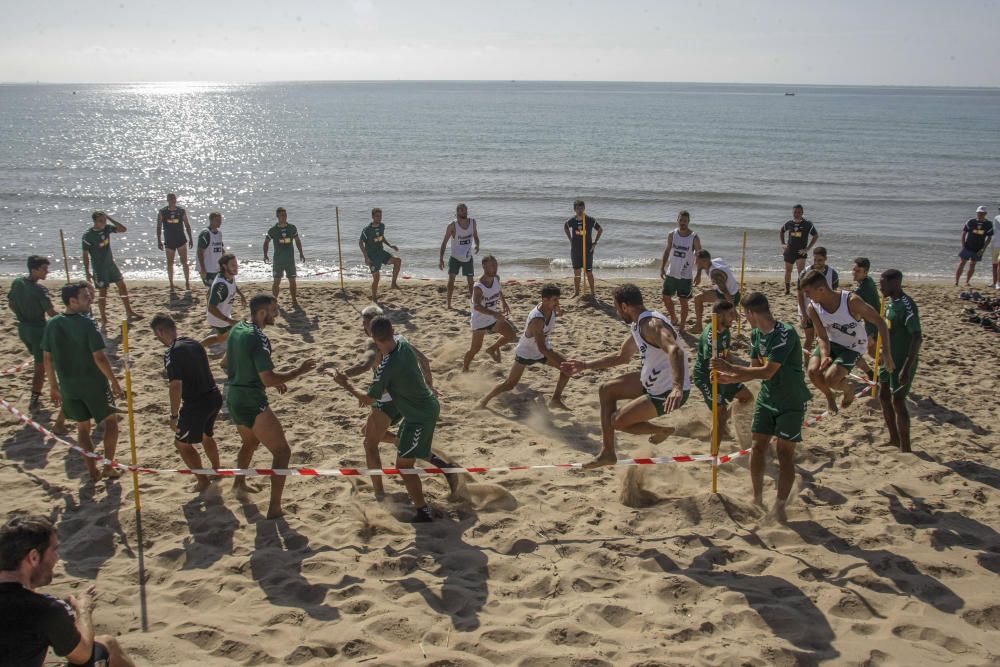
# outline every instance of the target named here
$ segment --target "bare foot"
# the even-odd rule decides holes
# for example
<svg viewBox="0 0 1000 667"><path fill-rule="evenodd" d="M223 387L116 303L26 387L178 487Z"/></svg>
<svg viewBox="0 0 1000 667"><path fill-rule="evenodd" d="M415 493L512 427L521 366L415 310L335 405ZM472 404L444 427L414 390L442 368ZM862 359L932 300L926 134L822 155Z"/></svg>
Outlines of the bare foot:
<svg viewBox="0 0 1000 667"><path fill-rule="evenodd" d="M393 282L390 287L390 289L400 289L400 287L397 283Z"/></svg>
<svg viewBox="0 0 1000 667"><path fill-rule="evenodd" d="M93 482L97 482L101 480L102 476L101 472L93 462L89 458L87 463L88 470L90 477Z"/></svg>
<svg viewBox="0 0 1000 667"><path fill-rule="evenodd" d="M501 354L499 348L491 348L487 350L487 351L490 356L498 363L502 362L501 361Z"/></svg>
<svg viewBox="0 0 1000 667"><path fill-rule="evenodd" d="M674 433L675 429L671 427L662 427L659 433L654 434L649 436L648 441L652 444L658 444L662 442L667 439L670 435Z"/></svg>
<svg viewBox="0 0 1000 667"><path fill-rule="evenodd" d="M134 312L128 315L128 320L131 321L135 321L144 319L144 316Z"/></svg>
<svg viewBox="0 0 1000 667"><path fill-rule="evenodd" d="M583 464L583 469L593 469L608 466L613 466L617 464L617 456L613 453L607 454L603 452L590 462Z"/></svg>
<svg viewBox="0 0 1000 667"><path fill-rule="evenodd" d="M199 494L205 491L210 487L210 483L207 478L199 477L197 482L194 488L194 491Z"/></svg>
<svg viewBox="0 0 1000 667"><path fill-rule="evenodd" d="M60 422L56 422L51 429L54 434L59 435L65 435L69 434L69 430L64 423Z"/></svg>
<svg viewBox="0 0 1000 667"><path fill-rule="evenodd" d="M774 516L777 521L782 524L786 524L788 520L785 508L785 503L781 501L777 501L775 505L774 510Z"/></svg>
<svg viewBox="0 0 1000 667"><path fill-rule="evenodd" d="M109 465L105 465L102 474L104 478L115 480L121 478L121 472L117 469Z"/></svg>
<svg viewBox="0 0 1000 667"><path fill-rule="evenodd" d="M241 482L238 477L234 482L231 492L240 497L260 492L260 488L249 486L245 481Z"/></svg>
<svg viewBox="0 0 1000 667"><path fill-rule="evenodd" d="M300 310L302 309L300 305L297 301L298 300L294 300L293 299L292 304L293 309Z"/></svg>
<svg viewBox="0 0 1000 667"><path fill-rule="evenodd" d="M761 497L755 497L753 501L753 505L758 508L765 512L769 509L768 508Z"/></svg>
<svg viewBox="0 0 1000 667"><path fill-rule="evenodd" d="M560 396L560 398L553 397L548 403L549 407L567 411L571 410L563 401Z"/></svg>
<svg viewBox="0 0 1000 667"><path fill-rule="evenodd" d="M281 517L284 513L280 506L276 508L269 508L267 513L265 517L267 519L276 519Z"/></svg>
<svg viewBox="0 0 1000 667"><path fill-rule="evenodd" d="M839 408L836 402L835 398L832 394L827 397L828 411L832 414L838 414Z"/></svg>
<svg viewBox="0 0 1000 667"><path fill-rule="evenodd" d="M478 409L486 409L487 407L488 401L485 400L487 399L483 399L476 404L475 408Z"/></svg>
<svg viewBox="0 0 1000 667"><path fill-rule="evenodd" d="M840 405L841 408L844 409L848 408L855 400L855 396L854 392L852 388L848 387L843 393Z"/></svg>
<svg viewBox="0 0 1000 667"><path fill-rule="evenodd" d="M889 440L884 446L888 447L899 448L901 447L900 442L896 440Z"/></svg>
<svg viewBox="0 0 1000 667"><path fill-rule="evenodd" d="M900 446L900 452L903 453L912 453L912 449L908 446L902 447L904 446Z"/></svg>

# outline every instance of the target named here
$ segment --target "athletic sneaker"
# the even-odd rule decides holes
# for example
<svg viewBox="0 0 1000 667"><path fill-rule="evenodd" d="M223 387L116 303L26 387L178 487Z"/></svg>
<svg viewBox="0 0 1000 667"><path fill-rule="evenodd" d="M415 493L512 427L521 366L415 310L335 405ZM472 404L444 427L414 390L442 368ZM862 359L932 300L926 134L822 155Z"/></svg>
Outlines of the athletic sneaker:
<svg viewBox="0 0 1000 667"><path fill-rule="evenodd" d="M411 522L412 523L426 523L434 521L434 517L431 509L427 506L422 506L424 507L418 508Z"/></svg>

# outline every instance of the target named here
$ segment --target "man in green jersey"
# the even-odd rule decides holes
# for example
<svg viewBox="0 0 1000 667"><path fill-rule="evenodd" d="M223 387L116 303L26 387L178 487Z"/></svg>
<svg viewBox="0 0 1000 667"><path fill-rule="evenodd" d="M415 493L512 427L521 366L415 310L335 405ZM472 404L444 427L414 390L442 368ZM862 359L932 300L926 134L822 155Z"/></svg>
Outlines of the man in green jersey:
<svg viewBox="0 0 1000 667"><path fill-rule="evenodd" d="M62 405L62 411L66 418L78 422L78 443L88 452L95 451L91 435L91 420L104 426L104 457L113 461L117 445L118 425L114 399L121 395L121 390L105 352L105 343L93 320L84 314L90 309L93 295L85 281L66 284L61 291L61 298L66 307L65 313L57 315L46 323L42 341L45 368L49 381L52 404ZM92 479L97 482L102 476L94 460L88 457L85 462ZM121 475L112 466L106 464L103 476L114 479Z"/></svg>
<svg viewBox="0 0 1000 667"><path fill-rule="evenodd" d="M48 290L40 283L47 278L50 260L45 256L31 255L27 261L28 275L15 278L12 282L8 297L8 304L18 320L18 334L34 361L34 369L29 411L34 412L40 409L40 399L45 377L44 357L41 345L47 317L56 317L56 312L50 299ZM64 418L60 411L54 429L58 434L65 433Z"/></svg>
<svg viewBox="0 0 1000 667"><path fill-rule="evenodd" d="M430 461L433 437L440 412L440 403L425 382L416 353L404 337L395 335L390 320L380 315L373 320L370 328L373 339L382 357L367 393L357 390L346 375L335 370L334 380L357 398L362 405L369 406L378 401L387 392L403 417L398 436L396 469L413 468L417 458ZM403 475L403 481L416 511L413 523L431 522L434 517L424 498L420 475Z"/></svg>
<svg viewBox="0 0 1000 667"><path fill-rule="evenodd" d="M278 314L277 300L273 295L255 295L250 301L250 320L237 323L232 329L227 343L228 377L227 407L231 418L237 426L242 443L237 459L237 468L248 468L258 446L262 443L272 454L271 469L287 468L290 458L290 449L281 424L269 406L265 387L275 387L280 394L287 391L286 384L315 368L315 360L306 360L295 370L285 373L275 372L271 356L271 344L263 330L267 325L273 325ZM272 476L269 507L266 517L272 519L282 515L281 501L285 476ZM250 492L244 476L234 478L234 491L241 495Z"/></svg>
<svg viewBox="0 0 1000 667"><path fill-rule="evenodd" d="M705 328L700 337L697 349L697 356L693 371L693 382L702 394L707 406L712 410L713 392L710 368L712 358L728 359L731 346L731 327L737 316L735 305L727 301L718 301L713 306L718 328L718 341L713 352L712 329L711 321ZM730 415L729 405L735 400L742 408L748 406L753 399L753 393L741 383L719 384L718 389L719 421L721 438L729 437L728 422Z"/></svg>
<svg viewBox="0 0 1000 667"><path fill-rule="evenodd" d="M871 264L869 259L865 257L859 257L854 260L852 276L856 284L853 292L881 315L881 300L876 282L869 275ZM877 327L866 322L865 327L868 338L868 355L874 356L878 332ZM857 359L857 367L864 372L870 374L871 370L865 358L862 356Z"/></svg>
<svg viewBox="0 0 1000 667"><path fill-rule="evenodd" d="M93 227L82 236L83 261L85 269L86 280L92 283L99 291L98 303L101 315L102 327L107 327L107 317L106 306L108 286L115 284L126 311L129 320L137 320L143 318L132 309L126 284L112 256L111 243L111 234L127 232L127 227L101 211L94 211L92 215Z"/></svg>
<svg viewBox="0 0 1000 667"><path fill-rule="evenodd" d="M197 264L200 276L205 286L210 288L218 271L218 262L226 252L226 247L221 233L222 215L218 212L211 212L209 216L209 226L200 232L197 242Z"/></svg>
<svg viewBox="0 0 1000 667"><path fill-rule="evenodd" d="M899 446L901 452L910 453L910 418L906 405L906 398L909 393L918 365L919 352L922 344L922 333L917 305L902 289L902 273L896 269L888 269L881 274L880 291L889 300L886 307L885 318L888 323L894 369L882 368L879 372L879 397L885 422L890 434L889 444Z"/></svg>
<svg viewBox="0 0 1000 667"><path fill-rule="evenodd" d="M388 253L383 246L387 245L398 253L398 247L390 243L385 236L385 227L382 221L382 210L378 208L372 208L372 222L363 229L359 241L359 245L366 265L370 269L372 276L372 301L376 302L381 269L384 264L391 264L393 268L390 289L398 289L398 278L401 268L401 259Z"/></svg>
<svg viewBox="0 0 1000 667"><path fill-rule="evenodd" d="M269 246L273 240L275 246L272 267L273 282L272 287L272 294L277 298L282 277L287 275L293 308L300 308L297 298L296 267L292 243L296 245L301 262L306 262L300 237L295 226L288 223L286 210L279 206L276 210L277 223L269 229L265 236L263 247L264 263L272 262L268 256Z"/></svg>
<svg viewBox="0 0 1000 667"><path fill-rule="evenodd" d="M719 372L719 382L732 383L761 380L761 386L757 395L751 431L753 441L750 468L755 503L763 508L763 480L767 450L772 437L776 439L776 448L779 465L775 514L779 521L786 521L785 506L795 480L794 459L795 443L800 442L806 407L811 395L806 385L800 337L793 326L774 320L766 295L755 291L742 302L745 314L751 327L751 367L739 367L724 359L714 359L710 367Z"/></svg>

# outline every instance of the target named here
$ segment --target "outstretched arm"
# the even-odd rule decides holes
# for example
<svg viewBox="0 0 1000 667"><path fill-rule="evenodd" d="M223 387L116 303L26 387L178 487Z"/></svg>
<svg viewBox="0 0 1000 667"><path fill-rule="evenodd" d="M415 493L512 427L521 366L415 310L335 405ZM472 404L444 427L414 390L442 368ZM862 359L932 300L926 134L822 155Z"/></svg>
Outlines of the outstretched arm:
<svg viewBox="0 0 1000 667"><path fill-rule="evenodd" d="M599 358L593 361L587 362L579 360L568 360L561 365L561 371L568 375L575 375L584 370L609 368L627 363L634 355L636 351L636 344L631 334L626 337L617 353Z"/></svg>
<svg viewBox="0 0 1000 667"><path fill-rule="evenodd" d="M865 321L877 327L882 344L882 355L883 364L890 373L894 371L894 361L891 352L891 345L889 331L885 321L876 310L853 292L848 299L848 307L852 316L861 318Z"/></svg>

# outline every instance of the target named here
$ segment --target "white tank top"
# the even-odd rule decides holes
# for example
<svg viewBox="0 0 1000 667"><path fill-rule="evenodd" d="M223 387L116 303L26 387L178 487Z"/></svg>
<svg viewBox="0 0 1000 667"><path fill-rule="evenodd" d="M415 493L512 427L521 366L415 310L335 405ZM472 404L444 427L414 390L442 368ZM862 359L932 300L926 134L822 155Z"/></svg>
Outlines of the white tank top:
<svg viewBox="0 0 1000 667"><path fill-rule="evenodd" d="M646 392L652 395L659 396L667 393L673 389L673 377L671 360L667 353L659 347L649 343L642 337L640 328L643 321L651 317L659 319L677 335L677 331L667 316L655 311L644 311L635 323L630 325L632 335L641 355L641 369L640 378ZM684 357L683 380L683 390L690 390L689 358L686 349L682 348Z"/></svg>
<svg viewBox="0 0 1000 667"><path fill-rule="evenodd" d="M840 303L837 309L832 312L826 311L819 302L812 301L812 305L825 329L831 343L835 343L858 353L864 354L867 350L867 333L863 321L857 320L850 312L848 302L851 293L845 291L840 291Z"/></svg>
<svg viewBox="0 0 1000 667"><path fill-rule="evenodd" d="M732 270L725 261L720 258L711 259L711 267L709 271L710 278L713 271L719 270L724 272L726 276L726 289L730 295L735 295L739 290L739 284L734 275Z"/></svg>
<svg viewBox="0 0 1000 667"><path fill-rule="evenodd" d="M698 235L692 232L686 237L680 235L680 229L675 229L672 234L672 244L668 258L667 275L679 279L693 279L693 246Z"/></svg>
<svg viewBox="0 0 1000 667"><path fill-rule="evenodd" d="M221 229L214 231L208 227L209 243L208 247L204 249L203 256L199 256L199 262L203 263L200 268L209 273L219 273L219 261L225 252L226 249L223 240Z"/></svg>
<svg viewBox="0 0 1000 667"><path fill-rule="evenodd" d="M501 287L499 276L494 276L493 285L489 287L484 284L481 280L476 282L473 289L477 288L481 290L483 295L483 306L488 309L493 310L499 310L500 305ZM474 295L471 304L471 312L470 325L473 330L480 329L493 325L497 320L495 317L484 314L475 309Z"/></svg>
<svg viewBox="0 0 1000 667"><path fill-rule="evenodd" d="M228 291L227 297L222 302L215 304L216 308L227 318L232 319L232 309L236 294L236 289L235 280L226 280L224 276L220 273L214 279L209 292L210 298L219 283L224 284ZM207 311L206 321L209 326L218 327L226 327L231 325L228 321L217 318L209 311Z"/></svg>
<svg viewBox="0 0 1000 667"><path fill-rule="evenodd" d="M523 333L519 340L515 350L515 356L527 359L541 359L545 356L538 347L534 336L529 333L529 328L533 320L539 318L544 318L544 314L537 305L528 315ZM543 324L543 331L545 339L546 348L551 349L549 338L556 325L556 312L553 310L548 321Z"/></svg>
<svg viewBox="0 0 1000 667"><path fill-rule="evenodd" d="M451 241L451 256L461 262L466 262L473 258L473 247L476 219L468 218L469 225L464 230L457 220L453 220L454 230L454 234Z"/></svg>

